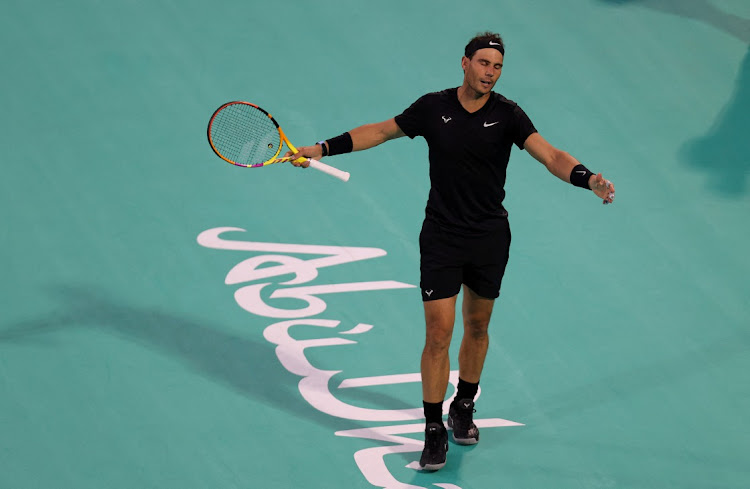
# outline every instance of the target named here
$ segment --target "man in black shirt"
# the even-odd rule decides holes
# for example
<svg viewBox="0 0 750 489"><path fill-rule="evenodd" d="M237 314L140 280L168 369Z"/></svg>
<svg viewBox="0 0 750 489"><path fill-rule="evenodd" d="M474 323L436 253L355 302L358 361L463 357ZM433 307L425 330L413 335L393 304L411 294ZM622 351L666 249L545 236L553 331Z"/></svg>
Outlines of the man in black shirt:
<svg viewBox="0 0 750 489"><path fill-rule="evenodd" d="M527 151L553 174L562 180L592 191L607 204L614 201L614 186L600 174L594 174L569 154L552 146L539 134L526 114L516 103L492 91L502 71L505 45L499 35L486 31L468 42L461 63L465 79L460 87L424 95L397 117L378 123L364 125L313 146L299 147L297 157L315 158L368 149L395 138L423 136L428 143L431 187L420 237L420 282L426 322L426 339L421 361L423 403L426 421L425 446L420 462L422 469L436 470L444 466L448 449L447 432L442 421L442 408L449 380L449 348L454 327L457 296L462 285L464 290L462 309L464 332L459 353L459 382L456 395L449 408L448 421L455 443L476 444L480 433L473 422L474 402L488 346L488 325L507 262L511 236L503 201L507 166L513 144ZM308 166L305 160L295 166Z"/></svg>

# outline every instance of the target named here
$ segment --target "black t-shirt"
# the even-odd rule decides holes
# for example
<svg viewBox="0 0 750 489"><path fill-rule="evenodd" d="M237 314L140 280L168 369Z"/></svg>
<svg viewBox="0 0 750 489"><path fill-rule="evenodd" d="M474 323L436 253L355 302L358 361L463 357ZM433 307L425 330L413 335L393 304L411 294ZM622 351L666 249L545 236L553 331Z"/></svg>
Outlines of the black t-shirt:
<svg viewBox="0 0 750 489"><path fill-rule="evenodd" d="M449 229L462 233L479 234L497 228L500 221L507 218L507 213L502 204L505 195L504 186L508 163L513 143L523 150L524 141L537 130L526 114L516 103L494 92L482 108L474 113L467 112L459 102L456 88L425 94L401 114L395 117L396 124L409 137L423 136L427 142L429 150L431 188L426 208L426 217Z"/></svg>

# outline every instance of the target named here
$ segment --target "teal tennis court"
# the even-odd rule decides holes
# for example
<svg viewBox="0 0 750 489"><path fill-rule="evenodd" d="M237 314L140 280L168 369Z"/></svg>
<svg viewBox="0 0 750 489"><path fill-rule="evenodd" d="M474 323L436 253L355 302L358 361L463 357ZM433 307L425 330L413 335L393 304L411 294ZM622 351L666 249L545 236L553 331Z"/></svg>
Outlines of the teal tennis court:
<svg viewBox="0 0 750 489"><path fill-rule="evenodd" d="M0 489L411 488L589 488L750 488L750 354L750 4L745 0L397 1L131 1L9 2L0 17L1 85L0 270ZM425 140L400 139L368 151L325 159L352 174L349 183L283 163L255 170L233 167L214 156L205 138L211 112L228 100L250 100L270 110L296 145L307 145L355 127L394 117L424 93L460 85L462 48L476 32L498 31L506 40L505 66L496 90L521 105L544 137L616 183L618 200L610 206L552 176L525 152L513 150L505 190L514 242L501 296L496 304L476 415L482 442L471 448L451 444L446 468L431 474L414 469L423 443L419 362L425 331L419 284L418 236L429 186ZM457 327L452 358L456 358L461 326Z"/></svg>

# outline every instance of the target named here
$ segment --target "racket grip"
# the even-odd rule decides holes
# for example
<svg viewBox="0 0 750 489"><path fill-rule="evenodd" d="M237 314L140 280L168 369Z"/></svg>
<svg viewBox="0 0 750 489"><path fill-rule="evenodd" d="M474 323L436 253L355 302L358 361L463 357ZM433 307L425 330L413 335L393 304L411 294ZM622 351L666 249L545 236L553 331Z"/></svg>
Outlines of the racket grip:
<svg viewBox="0 0 750 489"><path fill-rule="evenodd" d="M347 182L350 177L350 173L343 171L311 158L309 159L310 167L323 172L341 180Z"/></svg>

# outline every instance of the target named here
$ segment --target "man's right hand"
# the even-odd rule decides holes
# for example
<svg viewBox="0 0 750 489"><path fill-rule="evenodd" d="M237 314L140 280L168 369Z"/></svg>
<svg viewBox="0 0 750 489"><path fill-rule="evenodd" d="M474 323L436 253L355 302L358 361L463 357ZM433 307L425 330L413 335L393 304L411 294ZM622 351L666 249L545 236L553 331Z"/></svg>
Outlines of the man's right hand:
<svg viewBox="0 0 750 489"><path fill-rule="evenodd" d="M309 167L309 162L308 158L312 158L317 160L321 160L323 154L321 146L317 144L312 146L298 147L297 149L297 153L293 153L289 151L283 156L287 157L292 156L296 158L291 161L292 165L305 168Z"/></svg>

